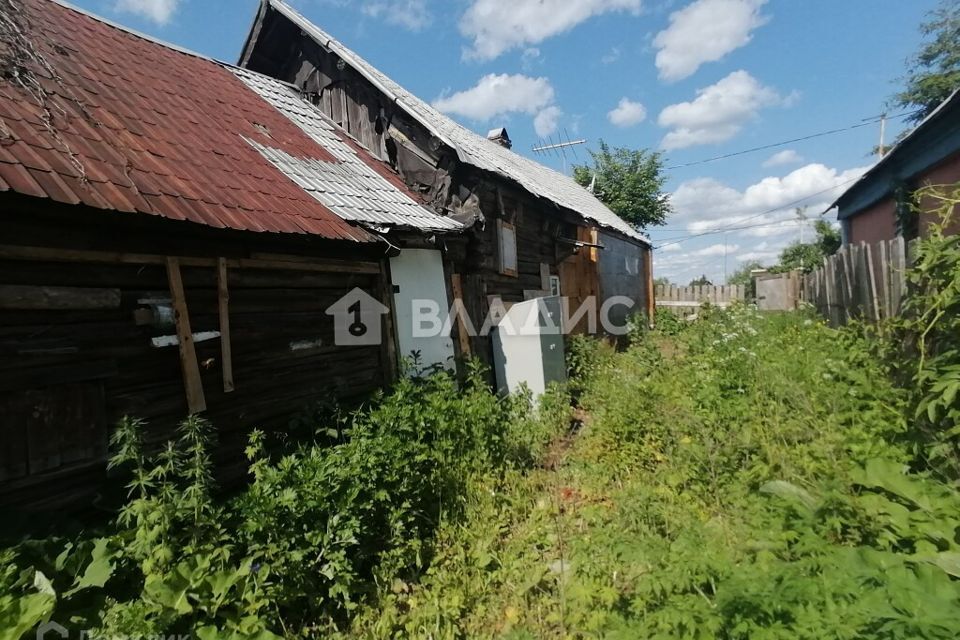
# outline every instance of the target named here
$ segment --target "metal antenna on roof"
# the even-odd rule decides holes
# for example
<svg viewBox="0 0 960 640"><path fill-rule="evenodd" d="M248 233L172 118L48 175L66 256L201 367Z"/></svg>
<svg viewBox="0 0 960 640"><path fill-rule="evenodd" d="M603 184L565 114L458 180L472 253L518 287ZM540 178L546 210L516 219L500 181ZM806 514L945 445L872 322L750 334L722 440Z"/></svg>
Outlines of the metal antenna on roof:
<svg viewBox="0 0 960 640"><path fill-rule="evenodd" d="M570 149L576 158L576 147L587 143L587 139L570 140L568 135L566 142L558 132L557 137L558 142L554 142L552 135L548 137L547 141L540 139L538 144L533 147L532 151L539 156L544 155L548 155L552 152L562 159L563 167L563 173L567 174L567 150Z"/></svg>

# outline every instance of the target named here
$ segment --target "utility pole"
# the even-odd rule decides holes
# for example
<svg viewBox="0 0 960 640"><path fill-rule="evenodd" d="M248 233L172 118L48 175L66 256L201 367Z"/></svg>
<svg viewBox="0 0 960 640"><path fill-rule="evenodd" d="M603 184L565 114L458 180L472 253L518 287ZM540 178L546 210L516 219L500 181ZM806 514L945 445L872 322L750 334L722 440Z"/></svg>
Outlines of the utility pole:
<svg viewBox="0 0 960 640"><path fill-rule="evenodd" d="M800 267L802 271L805 268L804 261L804 256L802 247L804 243L804 228L807 218L806 213L806 207L799 207L795 210L799 220L800 228L799 232L800 236L800 243L801 247L800 252Z"/></svg>
<svg viewBox="0 0 960 640"><path fill-rule="evenodd" d="M885 138L887 118L887 114L885 113L881 115L880 124L880 141L878 149L878 154L879 160L883 158L885 154Z"/></svg>
<svg viewBox="0 0 960 640"><path fill-rule="evenodd" d="M724 261L723 266L724 282L725 286L728 282L728 274L727 267L728 259L727 261L728 247L728 234L726 231L724 234Z"/></svg>

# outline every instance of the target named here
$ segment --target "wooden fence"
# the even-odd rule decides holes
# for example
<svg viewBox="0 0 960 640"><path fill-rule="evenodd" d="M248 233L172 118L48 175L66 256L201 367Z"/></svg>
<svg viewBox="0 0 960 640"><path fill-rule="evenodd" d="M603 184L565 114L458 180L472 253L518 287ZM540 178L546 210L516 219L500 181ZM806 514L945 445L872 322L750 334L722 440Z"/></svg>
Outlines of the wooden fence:
<svg viewBox="0 0 960 640"><path fill-rule="evenodd" d="M760 311L792 311L796 310L801 299L801 285L802 272L796 271L774 274L765 274L759 275L754 278L756 293L756 303Z"/></svg>
<svg viewBox="0 0 960 640"><path fill-rule="evenodd" d="M671 285L657 285L655 289L656 304L658 308L667 309L679 315L688 316L698 312L703 303L721 307L725 307L736 301L743 301L745 297L745 287L741 285L719 286L697 286L679 287Z"/></svg>
<svg viewBox="0 0 960 640"><path fill-rule="evenodd" d="M906 271L910 262L911 249L901 236L892 240L869 245L864 243L843 247L838 253L825 259L822 267L804 276L803 296L805 301L811 304L835 326L843 325L853 319L878 321L899 315L902 302L906 294Z"/></svg>

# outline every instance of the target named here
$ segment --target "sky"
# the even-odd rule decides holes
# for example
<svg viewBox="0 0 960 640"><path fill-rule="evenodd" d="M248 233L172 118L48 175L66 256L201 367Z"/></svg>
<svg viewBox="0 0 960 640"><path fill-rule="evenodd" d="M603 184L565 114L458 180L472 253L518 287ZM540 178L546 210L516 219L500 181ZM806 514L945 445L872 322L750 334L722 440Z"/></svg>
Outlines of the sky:
<svg viewBox="0 0 960 640"><path fill-rule="evenodd" d="M601 139L614 146L663 152L674 213L665 226L648 229L655 247L655 275L682 285L703 274L718 285L750 260L773 265L784 246L813 235L812 224L875 160L870 153L880 140L879 114L891 113L886 140L892 140L907 124L889 101L910 57L922 43L918 27L937 0L289 0L303 14L414 93L477 132L507 126L516 150L562 172L585 160ZM76 5L153 36L227 62L236 62L259 0L73 0ZM588 140L562 157L534 154L535 145L568 140ZM837 129L847 131L709 162L704 160ZM798 206L806 207L804 223L794 211Z"/></svg>

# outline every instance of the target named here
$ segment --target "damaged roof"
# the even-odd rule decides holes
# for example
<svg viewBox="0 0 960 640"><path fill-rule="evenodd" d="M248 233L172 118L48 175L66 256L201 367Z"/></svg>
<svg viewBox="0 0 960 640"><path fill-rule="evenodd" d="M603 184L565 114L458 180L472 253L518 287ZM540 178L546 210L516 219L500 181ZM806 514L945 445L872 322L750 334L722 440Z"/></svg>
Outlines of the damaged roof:
<svg viewBox="0 0 960 640"><path fill-rule="evenodd" d="M450 218L439 215L415 201L406 184L384 163L373 156L341 128L336 126L315 106L301 97L299 90L289 84L239 68L232 68L233 72L249 87L277 109L335 157L334 162L310 158L298 158L280 149L275 149L251 139L251 144L284 173L345 220L392 228L416 229L426 231L458 231L463 226Z"/></svg>
<svg viewBox="0 0 960 640"><path fill-rule="evenodd" d="M282 0L261 0L264 8L273 8L289 19L321 46L334 53L363 76L387 97L457 153L460 160L466 164L497 174L514 182L533 195L549 200L602 227L615 230L631 238L649 244L649 239L618 216L591 193L568 176L543 166L479 135L454 121L389 78L361 57L315 25ZM244 51L249 52L255 44L264 11L261 11Z"/></svg>
<svg viewBox="0 0 960 640"><path fill-rule="evenodd" d="M414 195L384 168L371 169L378 161L341 131L318 135L320 124L305 128L250 86L249 72L243 81L226 65L124 29L78 9L50 0L22 0L10 18L23 35L8 32L0 42L0 190L105 210L144 214L241 231L308 234L334 240L374 243L378 238L352 222L365 221L359 210L401 218L412 226L435 214L413 202ZM279 157L290 165L321 166L329 184L313 173L311 189L302 185L302 176L277 163ZM341 194L344 203L327 202L320 192Z"/></svg>

